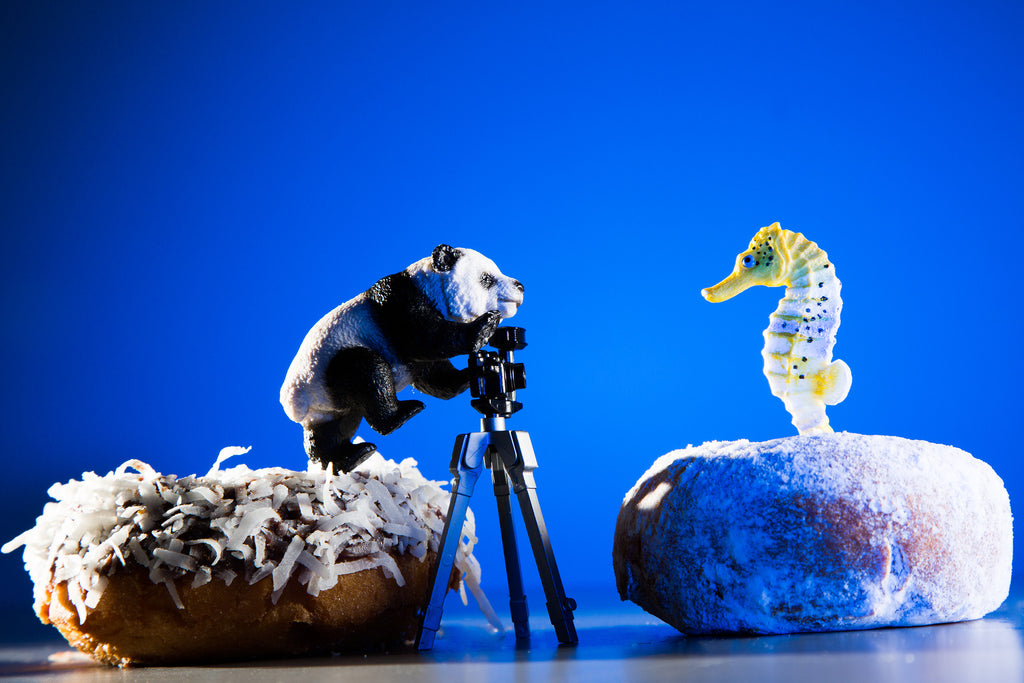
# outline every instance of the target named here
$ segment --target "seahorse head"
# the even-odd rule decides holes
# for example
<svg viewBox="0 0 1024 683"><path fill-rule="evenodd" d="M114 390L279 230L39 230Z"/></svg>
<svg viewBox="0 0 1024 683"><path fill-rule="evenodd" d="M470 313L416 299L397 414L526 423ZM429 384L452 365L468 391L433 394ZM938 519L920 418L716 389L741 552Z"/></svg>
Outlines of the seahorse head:
<svg viewBox="0 0 1024 683"><path fill-rule="evenodd" d="M725 279L712 287L702 290L703 297L711 302L719 302L727 300L755 285L780 286L786 284L789 256L785 241L782 237L783 230L778 222L760 229L753 238L748 249L737 256L733 272Z"/></svg>

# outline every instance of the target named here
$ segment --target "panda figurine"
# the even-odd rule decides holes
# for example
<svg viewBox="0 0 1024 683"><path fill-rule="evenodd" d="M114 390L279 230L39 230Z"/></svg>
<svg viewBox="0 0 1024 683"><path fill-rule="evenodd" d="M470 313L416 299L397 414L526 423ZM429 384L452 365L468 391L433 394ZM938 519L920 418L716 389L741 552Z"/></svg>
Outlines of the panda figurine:
<svg viewBox="0 0 1024 683"><path fill-rule="evenodd" d="M401 272L382 278L366 291L329 312L307 334L289 368L279 396L288 418L303 425L305 449L310 459L343 473L352 470L376 450L374 443L351 443L361 419L383 436L393 432L425 407L420 400L397 400L396 393L410 384L428 395L448 400L469 388L469 369L456 369L449 360L453 356L472 353L485 346L502 319L512 317L523 300L524 286L517 280L503 275L493 261L478 252L442 244L434 249L431 256L417 261Z"/></svg>

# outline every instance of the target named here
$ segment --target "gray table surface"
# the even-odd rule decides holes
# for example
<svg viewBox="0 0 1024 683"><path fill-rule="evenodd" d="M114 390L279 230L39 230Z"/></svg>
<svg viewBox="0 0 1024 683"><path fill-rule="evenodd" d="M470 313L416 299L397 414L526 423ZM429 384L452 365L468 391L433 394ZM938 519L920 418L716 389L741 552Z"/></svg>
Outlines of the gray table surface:
<svg viewBox="0 0 1024 683"><path fill-rule="evenodd" d="M1024 681L1024 592L1018 583L1001 609L978 621L924 627L762 637L688 638L629 603L619 603L613 589L579 594L576 624L580 641L577 646L559 646L544 611L541 594L531 598L533 635L529 642L517 644L509 631L502 635L488 631L482 615L450 598L440 634L433 651L423 654L410 651L205 666L118 669L99 665L76 654L62 642L0 644L0 678L4 680L79 682L92 681L213 681L257 683L264 681L392 681L455 682L572 680L577 681L823 681L833 683L848 681Z"/></svg>

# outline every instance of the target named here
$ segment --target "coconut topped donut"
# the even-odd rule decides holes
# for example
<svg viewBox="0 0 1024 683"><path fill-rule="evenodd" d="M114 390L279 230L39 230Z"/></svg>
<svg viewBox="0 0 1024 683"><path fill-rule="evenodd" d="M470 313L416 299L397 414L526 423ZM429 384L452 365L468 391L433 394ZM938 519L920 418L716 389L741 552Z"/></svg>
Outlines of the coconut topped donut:
<svg viewBox="0 0 1024 683"><path fill-rule="evenodd" d="M420 474L411 458L397 464L376 454L351 473L339 474L312 464L307 472L275 468L252 470L244 465L220 470L223 460L248 449L225 449L211 470L203 476L178 477L160 474L144 462L132 459L103 477L87 471L81 479L53 485L48 492L55 502L47 503L35 526L3 546L5 553L24 545L24 560L34 584L34 607L45 623L56 586L62 586L83 629L114 578L122 574L145 575L149 583L164 587L176 609L185 610L188 595L209 584L267 586L270 610L288 590L293 595L297 584L310 598L335 588L342 577L379 568L387 580L400 589L407 580L397 560L415 559L417 573L428 574L427 554L437 550L449 494ZM474 594L478 594L480 569L471 553L475 540L472 516L464 528L456 565Z"/></svg>

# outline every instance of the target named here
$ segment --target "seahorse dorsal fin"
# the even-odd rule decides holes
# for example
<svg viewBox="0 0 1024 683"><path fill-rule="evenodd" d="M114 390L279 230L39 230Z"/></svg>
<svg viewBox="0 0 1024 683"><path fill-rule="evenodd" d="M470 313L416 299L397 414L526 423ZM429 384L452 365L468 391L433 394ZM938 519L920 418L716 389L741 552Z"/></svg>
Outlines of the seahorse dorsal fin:
<svg viewBox="0 0 1024 683"><path fill-rule="evenodd" d="M852 373L848 365L842 360L835 360L824 370L826 377L823 383L822 401L827 405L836 405L846 399L852 384Z"/></svg>

